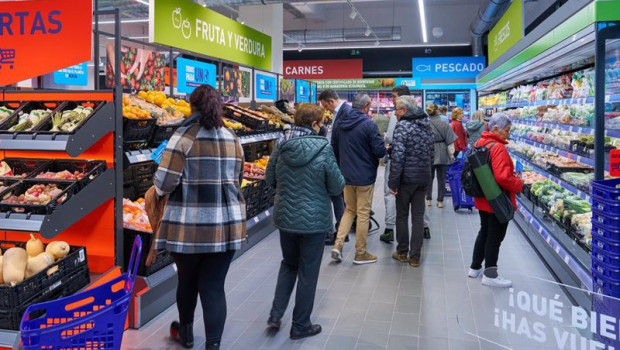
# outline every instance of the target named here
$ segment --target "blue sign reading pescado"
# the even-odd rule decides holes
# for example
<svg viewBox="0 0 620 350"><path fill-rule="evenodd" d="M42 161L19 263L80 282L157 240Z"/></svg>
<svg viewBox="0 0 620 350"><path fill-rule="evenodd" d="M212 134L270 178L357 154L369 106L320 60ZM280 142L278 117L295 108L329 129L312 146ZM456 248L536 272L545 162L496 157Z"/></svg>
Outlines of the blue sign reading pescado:
<svg viewBox="0 0 620 350"><path fill-rule="evenodd" d="M87 62L75 65L53 72L53 78L54 84L61 85L88 86Z"/></svg>
<svg viewBox="0 0 620 350"><path fill-rule="evenodd" d="M445 57L423 58L412 58L412 75L414 78L429 79L455 79L474 78L486 68L485 57L465 56L467 57Z"/></svg>
<svg viewBox="0 0 620 350"><path fill-rule="evenodd" d="M310 85L308 81L302 80L296 80L296 102L302 103L303 102L309 102L310 92Z"/></svg>
<svg viewBox="0 0 620 350"><path fill-rule="evenodd" d="M216 65L182 58L177 58L177 92L189 94L197 87L204 84L210 85L215 88L216 86Z"/></svg>
<svg viewBox="0 0 620 350"><path fill-rule="evenodd" d="M256 86L255 90L256 92L256 99L271 100L276 100L277 97L276 86L277 88L276 77L267 75L260 74L256 74L255 80Z"/></svg>

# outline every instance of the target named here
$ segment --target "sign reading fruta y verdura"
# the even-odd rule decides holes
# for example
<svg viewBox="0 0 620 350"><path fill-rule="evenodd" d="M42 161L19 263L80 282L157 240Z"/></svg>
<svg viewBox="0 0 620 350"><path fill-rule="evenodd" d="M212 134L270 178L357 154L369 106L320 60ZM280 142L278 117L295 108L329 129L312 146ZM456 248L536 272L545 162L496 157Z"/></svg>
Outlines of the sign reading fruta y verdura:
<svg viewBox="0 0 620 350"><path fill-rule="evenodd" d="M157 43L174 47L225 60L266 70L272 69L271 37L263 33L224 16L189 0L150 0L150 41Z"/></svg>

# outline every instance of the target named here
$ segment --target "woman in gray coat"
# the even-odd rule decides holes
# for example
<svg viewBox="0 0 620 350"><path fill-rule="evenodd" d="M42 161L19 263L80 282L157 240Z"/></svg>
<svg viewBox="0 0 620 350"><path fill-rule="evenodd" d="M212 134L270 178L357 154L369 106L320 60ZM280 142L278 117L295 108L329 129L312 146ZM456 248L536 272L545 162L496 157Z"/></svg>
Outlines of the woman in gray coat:
<svg viewBox="0 0 620 350"><path fill-rule="evenodd" d="M431 182L427 188L426 200L428 206L432 206L432 198L433 180L436 175L437 181L437 204L438 208L443 208L443 203L445 192L446 173L448 168L454 160L454 143L458 138L451 128L449 124L442 120L439 113L437 104L429 103L426 110L430 118L431 127L434 133L434 162L431 175Z"/></svg>

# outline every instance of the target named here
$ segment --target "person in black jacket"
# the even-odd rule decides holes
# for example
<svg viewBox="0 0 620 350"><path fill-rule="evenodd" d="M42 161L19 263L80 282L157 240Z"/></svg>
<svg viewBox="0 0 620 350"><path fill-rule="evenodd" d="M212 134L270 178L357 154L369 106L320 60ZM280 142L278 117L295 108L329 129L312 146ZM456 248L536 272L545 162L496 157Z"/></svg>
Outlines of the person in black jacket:
<svg viewBox="0 0 620 350"><path fill-rule="evenodd" d="M396 101L396 114L399 121L395 129L392 143L390 176L388 185L391 193L396 196L396 209L397 213L396 226L397 249L391 257L401 262L408 262L411 266L416 267L420 265L421 252L423 241L424 227L423 218L425 209L424 202L427 189L431 180L431 171L434 159L434 134L427 114L417 106L417 102L410 96L401 96ZM412 234L410 239L408 224L409 210L411 210L412 220Z"/></svg>
<svg viewBox="0 0 620 350"><path fill-rule="evenodd" d="M386 153L385 145L377 126L367 114L370 109L371 99L367 94L361 93L354 98L352 109L347 113L339 115L336 119L333 128L331 142L340 168L346 182L344 190L345 212L340 223L338 234L332 253L332 258L337 261L342 261L342 251L344 240L352 226L354 218L357 214L356 229L356 252L353 264L365 264L377 262L377 257L367 252L366 247L366 240L374 189L379 161Z"/></svg>

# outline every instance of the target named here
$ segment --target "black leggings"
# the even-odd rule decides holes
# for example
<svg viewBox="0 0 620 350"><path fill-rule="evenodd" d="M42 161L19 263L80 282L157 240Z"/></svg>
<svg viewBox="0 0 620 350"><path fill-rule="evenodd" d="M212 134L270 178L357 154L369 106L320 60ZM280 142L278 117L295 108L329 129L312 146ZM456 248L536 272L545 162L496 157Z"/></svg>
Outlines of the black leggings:
<svg viewBox="0 0 620 350"><path fill-rule="evenodd" d="M235 251L229 251L222 253L186 254L171 253L178 270L177 306L181 325L193 324L198 295L200 293L207 344L220 343L224 328L227 312L226 297L224 287L225 279L234 255Z"/></svg>
<svg viewBox="0 0 620 350"><path fill-rule="evenodd" d="M486 270L497 266L498 257L501 244L505 237L509 223L500 223L494 214L483 211L479 211L481 222L481 227L474 246L471 268L474 269L480 269L484 260Z"/></svg>

